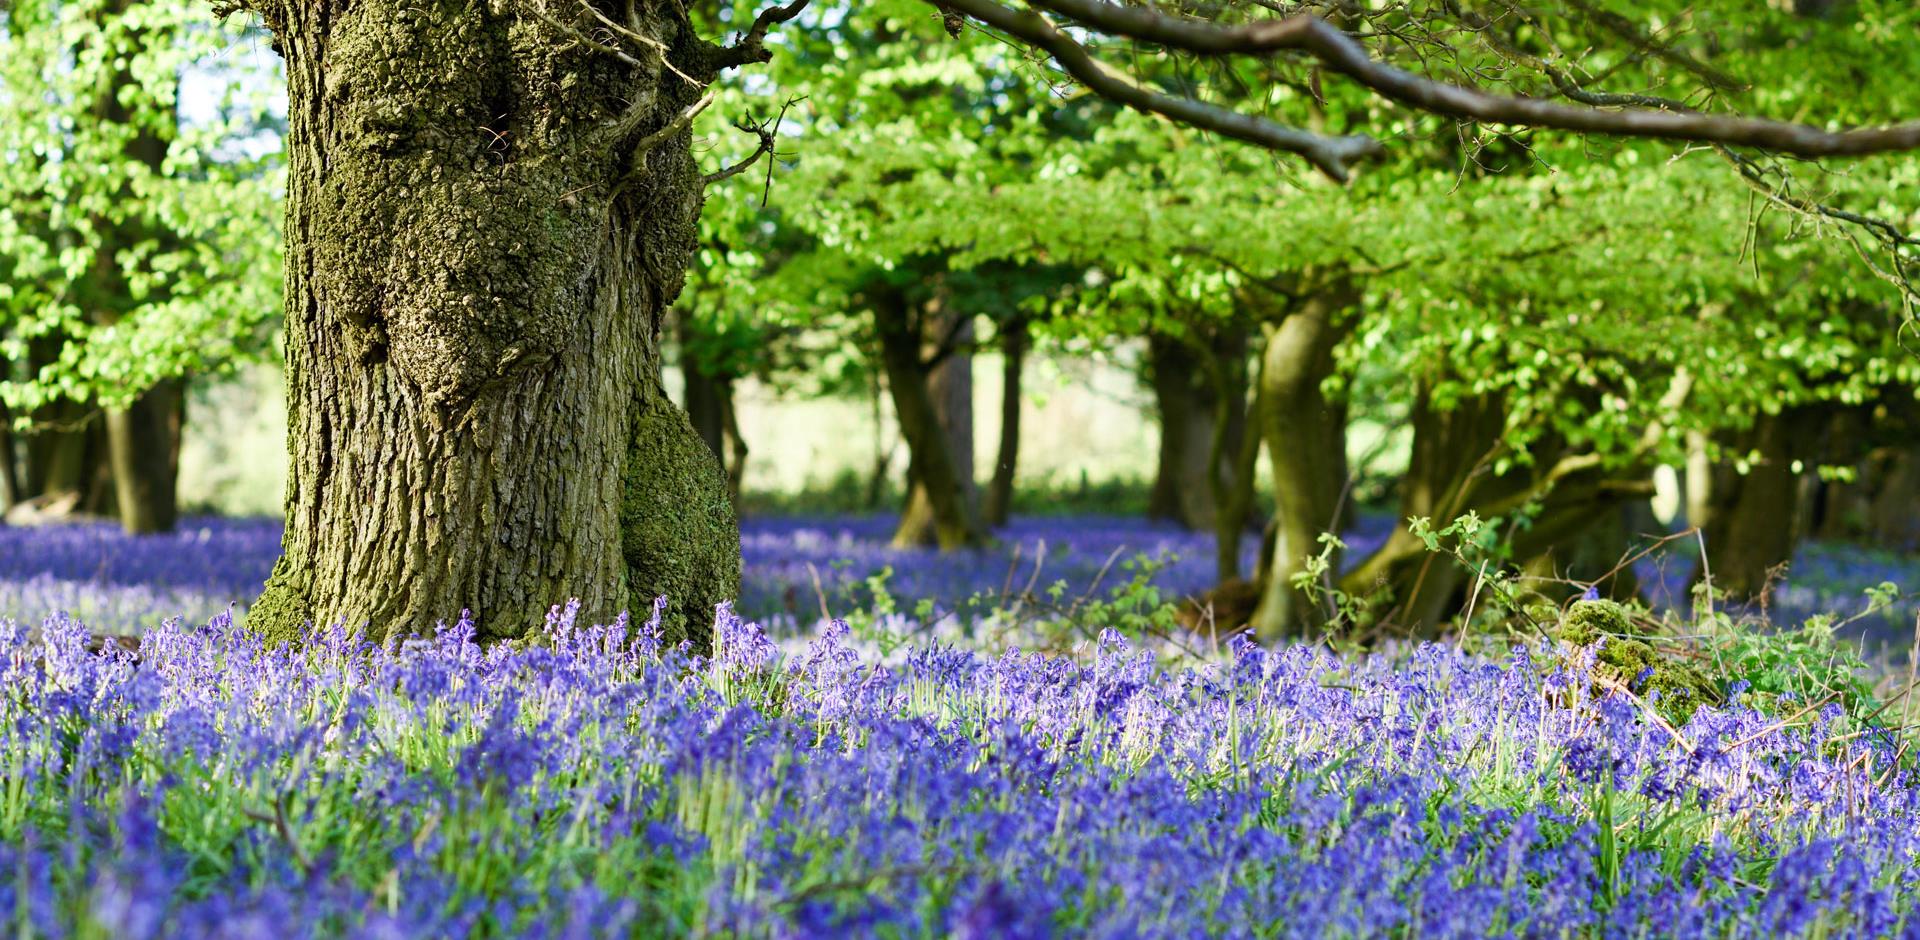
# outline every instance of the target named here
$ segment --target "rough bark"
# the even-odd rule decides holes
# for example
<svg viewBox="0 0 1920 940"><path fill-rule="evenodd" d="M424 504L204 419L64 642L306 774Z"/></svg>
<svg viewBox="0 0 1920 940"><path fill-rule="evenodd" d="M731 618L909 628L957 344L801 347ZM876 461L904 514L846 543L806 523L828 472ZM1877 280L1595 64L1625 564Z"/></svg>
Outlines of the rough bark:
<svg viewBox="0 0 1920 940"><path fill-rule="evenodd" d="M1272 466L1275 509L1268 529L1272 549L1263 552L1264 565L1257 580L1262 594L1250 625L1262 639L1301 634L1325 619L1326 610L1294 585L1295 575L1304 570L1307 559L1320 553L1319 535L1338 530L1348 472L1346 452L1346 411L1343 403L1329 399L1322 388L1335 369L1334 350L1350 328L1361 295L1351 279L1339 277L1301 301L1298 307L1268 329L1261 371L1261 430Z"/></svg>
<svg viewBox="0 0 1920 940"><path fill-rule="evenodd" d="M1023 394L1023 377L1029 342L1029 330L1026 318L1015 316L1003 322L1000 349L1002 357L1002 391L998 448L995 468L985 495L982 514L987 525L1002 526L1009 520L1018 464Z"/></svg>
<svg viewBox="0 0 1920 940"><path fill-rule="evenodd" d="M344 621L377 637L424 629L471 609L482 641L519 636L539 627L549 606L580 599L583 617L600 620L661 594L669 597L668 635L707 645L712 605L738 590L738 534L719 465L659 381L661 321L681 287L703 194L686 127L673 122L702 93L655 56L637 68L565 35L528 0L418 7L391 0L361 0L350 5L287 3L263 11L288 64L286 350L291 457L283 554L248 622L274 639L297 637L305 623ZM651 1L636 8L638 21L682 72L702 75L713 48L692 36L684 7Z"/></svg>
<svg viewBox="0 0 1920 940"><path fill-rule="evenodd" d="M910 308L902 295L890 291L880 297L874 313L888 385L901 430L908 447L911 491L892 543L899 547L934 544L944 551L978 544L984 539L972 489L970 452L957 454L955 430L965 424L967 440L971 440L971 413L957 414L957 368L950 384L935 386L935 367L953 363L930 363L923 349L922 317ZM970 377L964 380L970 398Z"/></svg>

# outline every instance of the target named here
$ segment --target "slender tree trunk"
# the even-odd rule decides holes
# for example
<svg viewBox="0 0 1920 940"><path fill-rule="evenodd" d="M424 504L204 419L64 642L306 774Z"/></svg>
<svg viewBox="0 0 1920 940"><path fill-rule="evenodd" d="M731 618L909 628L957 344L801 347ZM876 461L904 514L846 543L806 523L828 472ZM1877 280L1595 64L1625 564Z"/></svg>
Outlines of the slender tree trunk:
<svg viewBox="0 0 1920 940"><path fill-rule="evenodd" d="M693 249L703 192L686 129L670 125L703 91L673 73L710 74L710 47L692 35L682 6L642 1L635 20L677 64L631 66L562 34L527 0L472 6L423 6L371 0L345 5L261 2L288 65L286 336L291 452L284 552L247 622L277 640L297 636L305 622L369 625L373 637L424 629L471 609L483 641L520 636L539 628L547 608L578 598L582 617L600 620L666 595L668 636L708 646L712 605L738 590L738 534L720 466L660 382L660 331Z"/></svg>
<svg viewBox="0 0 1920 940"><path fill-rule="evenodd" d="M983 538L971 490L970 454L957 454L952 429L959 426L962 417L942 408L955 406L954 384L940 387L938 396L924 353L921 332L902 295L890 292L882 296L874 315L889 387L902 434L908 444L911 492L893 541L897 547L936 544L944 551L979 544ZM970 436L970 412L965 416Z"/></svg>
<svg viewBox="0 0 1920 940"><path fill-rule="evenodd" d="M1320 553L1319 535L1338 528L1348 473L1346 454L1346 412L1343 404L1329 399L1322 388L1335 369L1334 350L1349 330L1360 295L1357 285L1343 276L1303 300L1298 308L1267 330L1262 370L1261 430L1272 467L1275 510L1269 527L1273 545L1258 581L1262 595L1251 624L1257 635L1267 639L1302 634L1325 619L1326 611L1295 586L1295 575L1305 570L1307 559Z"/></svg>
<svg viewBox="0 0 1920 940"><path fill-rule="evenodd" d="M1029 341L1028 323L1025 318L1016 316L1003 322L1001 342L1003 373L998 453L994 472L986 492L983 514L986 524L996 527L1006 525L1010 516L1018 462L1022 404L1022 382Z"/></svg>
<svg viewBox="0 0 1920 940"><path fill-rule="evenodd" d="M149 388L124 407L106 409L100 429L104 458L87 504L89 511L105 514L110 509L119 515L124 530L133 535L171 531L177 515L175 495L182 381L169 379ZM95 253L94 266L81 298L94 322L108 326L121 320L135 304L127 274L120 266L121 251L150 240L169 237L136 220L113 222L97 218L95 226L102 240ZM134 78L121 69L103 84L95 105L95 117L106 125L128 128L126 156L158 175L169 152L173 116L170 111L154 122L142 123L117 93ZM132 8L132 0L111 0L102 13L118 16Z"/></svg>
<svg viewBox="0 0 1920 940"><path fill-rule="evenodd" d="M104 426L115 489L115 502L124 530L130 534L164 533L173 529L178 515L176 485L182 416L182 381L168 379L151 388L127 408L107 411Z"/></svg>
<svg viewBox="0 0 1920 940"><path fill-rule="evenodd" d="M1251 390L1252 401L1236 405L1241 417L1238 431L1217 429L1216 440L1221 451L1232 451L1224 456L1231 460L1231 468L1224 471L1217 468L1213 476L1217 506L1215 518L1216 580L1222 586L1241 581L1241 545L1254 511L1257 466L1265 418L1264 381L1258 381ZM1239 396L1243 402L1249 391L1244 389ZM1270 558L1262 553L1263 568ZM1264 364L1264 346L1260 355Z"/></svg>

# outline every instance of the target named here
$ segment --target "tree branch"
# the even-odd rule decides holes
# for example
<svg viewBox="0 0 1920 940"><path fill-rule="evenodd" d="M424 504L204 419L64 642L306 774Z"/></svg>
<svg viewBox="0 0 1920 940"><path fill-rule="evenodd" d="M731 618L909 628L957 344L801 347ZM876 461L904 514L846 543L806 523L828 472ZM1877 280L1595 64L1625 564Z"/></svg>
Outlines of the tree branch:
<svg viewBox="0 0 1920 940"><path fill-rule="evenodd" d="M806 8L811 0L793 0L787 4L773 6L760 11L745 36L731 45L719 48L709 63L714 71L766 62L771 59L771 52L764 47L764 40L771 27L790 21Z"/></svg>
<svg viewBox="0 0 1920 940"><path fill-rule="evenodd" d="M1086 48L1033 11L1013 11L992 0L944 0L944 5L1048 52L1070 75L1100 95L1133 108L1270 149L1299 154L1332 179L1346 181L1351 162L1380 155L1385 151L1377 141L1365 136L1328 137L1192 99L1152 91L1093 58Z"/></svg>
<svg viewBox="0 0 1920 940"><path fill-rule="evenodd" d="M706 109L714 101L715 91L710 88L697 100L684 109L666 124L643 137L635 143L632 153L632 160L637 165L644 157L647 152L663 143L674 135L687 129L697 115Z"/></svg>
<svg viewBox="0 0 1920 940"><path fill-rule="evenodd" d="M780 127L788 110L795 104L805 100L805 96L794 96L787 100L773 121L753 122L750 116L742 118L734 124L737 129L757 135L759 142L755 150L741 161L703 177L703 186L709 186L743 172L764 156L769 160L766 182L763 188L762 207L766 205L770 189L775 147Z"/></svg>
<svg viewBox="0 0 1920 940"><path fill-rule="evenodd" d="M1808 125L1751 118L1638 108L1611 110L1573 107L1538 98L1503 96L1434 81L1373 59L1359 42L1316 16L1304 14L1235 26L1223 26L1169 16L1147 7L1119 5L1102 0L1033 0L1034 4L1069 17L1097 31L1205 55L1268 55L1280 51L1301 51L1385 97L1427 112L1490 123L1764 148L1806 157L1853 156L1920 148L1920 122L1831 132Z"/></svg>

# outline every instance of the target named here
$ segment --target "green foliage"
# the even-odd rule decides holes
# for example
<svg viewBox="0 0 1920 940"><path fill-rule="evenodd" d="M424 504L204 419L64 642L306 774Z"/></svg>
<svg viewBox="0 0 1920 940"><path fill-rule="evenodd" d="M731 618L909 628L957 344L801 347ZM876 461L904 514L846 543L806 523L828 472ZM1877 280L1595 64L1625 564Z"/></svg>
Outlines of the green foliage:
<svg viewBox="0 0 1920 940"><path fill-rule="evenodd" d="M160 379L219 368L269 348L269 326L280 310L278 214L281 174L268 100L279 91L278 62L240 53L263 45L215 19L209 5L191 0L17 0L0 11L0 360L34 364L36 371L0 384L0 395L19 412L59 399L121 405ZM182 110L188 86L207 92L193 98L218 105L207 115Z"/></svg>
<svg viewBox="0 0 1920 940"><path fill-rule="evenodd" d="M1730 682L1746 683L1746 699L1757 706L1783 712L1829 702L1839 702L1850 715L1863 720L1881 711L1872 686L1867 680L1869 669L1856 646L1837 638L1837 626L1871 616L1892 606L1900 591L1889 582L1867 590L1868 603L1860 613L1841 623L1830 615L1816 615L1797 628L1777 629L1734 621L1723 613L1710 613L1702 618L1702 625L1710 628L1711 649L1716 671Z"/></svg>

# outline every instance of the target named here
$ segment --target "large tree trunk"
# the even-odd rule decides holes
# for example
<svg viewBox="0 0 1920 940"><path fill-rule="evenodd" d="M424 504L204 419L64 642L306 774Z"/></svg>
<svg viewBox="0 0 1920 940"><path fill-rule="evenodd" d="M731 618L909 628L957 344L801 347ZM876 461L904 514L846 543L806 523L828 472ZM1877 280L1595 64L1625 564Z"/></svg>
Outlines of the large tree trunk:
<svg viewBox="0 0 1920 940"><path fill-rule="evenodd" d="M1028 324L1025 318L1016 316L1002 322L1000 346L1003 364L1001 409L998 450L995 468L985 496L983 514L986 525L1004 526L1010 518L1018 461L1023 395L1022 383L1029 342Z"/></svg>
<svg viewBox="0 0 1920 940"><path fill-rule="evenodd" d="M894 407L909 454L910 494L892 543L898 548L934 544L944 551L980 544L984 530L978 520L971 473L970 361L955 365L956 353L930 368L923 347L922 330L903 296L890 290L877 298L876 327Z"/></svg>
<svg viewBox="0 0 1920 940"><path fill-rule="evenodd" d="M520 636L538 628L548 607L579 598L582 617L603 620L660 594L669 598L668 635L708 646L713 604L737 592L738 532L719 465L660 383L660 332L694 246L703 183L690 154L689 130L671 122L703 93L656 57L636 68L559 32L530 0L453 6L365 0L351 4L270 3L265 15L286 58L289 89L286 326L291 452L284 552L248 622L274 639L296 638L306 622L367 625L374 637L427 628L471 609L482 641ZM708 75L712 47L692 36L683 6L641 2L636 21L687 74Z"/></svg>
<svg viewBox="0 0 1920 940"><path fill-rule="evenodd" d="M1334 350L1349 330L1360 298L1358 287L1348 278L1338 278L1300 303L1298 308L1268 329L1261 372L1261 428L1272 468L1275 511L1268 529L1272 547L1263 554L1263 569L1259 574L1260 600L1250 625L1262 639L1301 634L1324 620L1327 612L1295 585L1295 576L1305 570L1307 559L1320 553L1319 535L1339 529L1347 478L1345 405L1327 398L1322 386L1335 370Z"/></svg>

